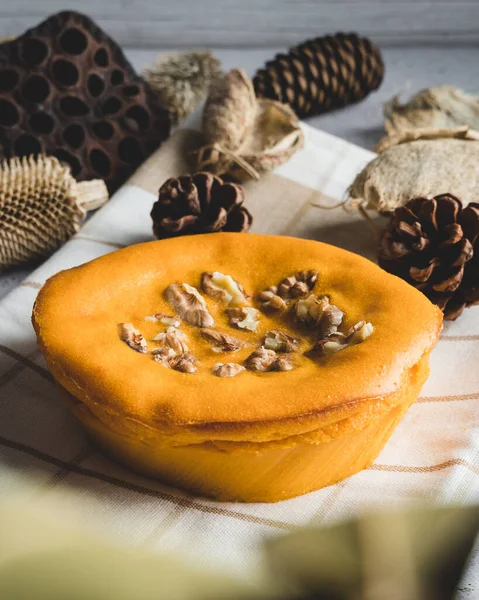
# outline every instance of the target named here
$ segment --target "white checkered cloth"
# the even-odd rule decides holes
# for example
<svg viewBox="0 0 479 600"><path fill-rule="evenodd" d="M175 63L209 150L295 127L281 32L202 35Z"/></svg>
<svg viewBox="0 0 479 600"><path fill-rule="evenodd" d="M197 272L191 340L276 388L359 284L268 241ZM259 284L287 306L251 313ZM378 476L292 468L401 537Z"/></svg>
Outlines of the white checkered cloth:
<svg viewBox="0 0 479 600"><path fill-rule="evenodd" d="M189 495L139 476L115 464L94 448L59 397L38 349L29 316L37 293L47 278L61 270L85 262L129 244L152 239L150 212L157 188L167 177L179 174L184 168L182 157L192 132L178 132L67 244L0 302L0 494L47 495L55 488L73 489L74 507L89 525L115 534L129 543L178 553L201 567L221 568L251 577L258 565L258 548L263 538L290 530L302 525L327 523L374 509L410 505L424 499L440 504L453 503L462 504L479 502L479 307L470 309L455 323L448 323L432 356L431 375L419 399L411 408L372 467L334 486L277 504L227 504ZM341 201L355 174L373 157L371 153L304 125L306 145L294 158L260 183L248 185L247 194L255 220L254 231L294 235L327 241L372 255L374 247L366 221L339 208L330 211L318 207ZM25 486L24 475L32 476Z"/></svg>

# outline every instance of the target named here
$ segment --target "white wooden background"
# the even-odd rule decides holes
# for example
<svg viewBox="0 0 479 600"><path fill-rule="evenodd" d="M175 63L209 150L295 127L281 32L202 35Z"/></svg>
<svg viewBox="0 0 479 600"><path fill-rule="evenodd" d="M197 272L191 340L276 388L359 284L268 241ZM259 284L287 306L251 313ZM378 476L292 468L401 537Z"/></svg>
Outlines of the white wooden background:
<svg viewBox="0 0 479 600"><path fill-rule="evenodd" d="M470 43L479 41L479 0L88 0L67 2L63 0L0 0L0 36L16 35L54 12L67 9L73 9L89 14L112 36L122 45L142 48L208 46L244 47L287 46L312 36L344 30L357 30L383 44L430 42L445 44Z"/></svg>

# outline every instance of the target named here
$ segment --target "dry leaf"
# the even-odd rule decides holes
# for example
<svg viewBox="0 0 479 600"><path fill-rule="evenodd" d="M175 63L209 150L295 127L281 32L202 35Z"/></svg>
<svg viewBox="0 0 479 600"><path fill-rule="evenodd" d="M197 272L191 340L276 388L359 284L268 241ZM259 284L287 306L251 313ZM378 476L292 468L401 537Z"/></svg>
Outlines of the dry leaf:
<svg viewBox="0 0 479 600"><path fill-rule="evenodd" d="M241 151L241 158L260 174L274 169L287 161L296 152L303 147L304 139L298 118L290 107L273 100L263 99L258 99L258 104L254 126ZM234 162L230 165L229 174L240 180L248 179L248 174L240 164Z"/></svg>
<svg viewBox="0 0 479 600"><path fill-rule="evenodd" d="M443 129L433 128L420 128L401 131L396 132L382 138L375 147L375 151L380 154L389 148L397 145L417 140L435 140L449 138L460 139L474 141L479 141L479 131L471 129L467 126L459 126L461 127Z"/></svg>
<svg viewBox="0 0 479 600"><path fill-rule="evenodd" d="M388 134L419 128L440 129L454 128L466 125L474 129L479 129L479 97L467 94L460 89L450 86L436 86L420 91L404 104L400 103L397 95L384 105L385 127Z"/></svg>
<svg viewBox="0 0 479 600"><path fill-rule="evenodd" d="M476 132L464 127L440 132L428 130L414 133L413 141L409 141L412 132L392 136L388 143L382 144L383 151L358 174L349 189L349 206L353 208L363 208L376 210L382 213L391 212L416 197L431 197L445 193L450 193L461 199L464 205L479 201L479 145ZM396 145L389 145L396 140Z"/></svg>

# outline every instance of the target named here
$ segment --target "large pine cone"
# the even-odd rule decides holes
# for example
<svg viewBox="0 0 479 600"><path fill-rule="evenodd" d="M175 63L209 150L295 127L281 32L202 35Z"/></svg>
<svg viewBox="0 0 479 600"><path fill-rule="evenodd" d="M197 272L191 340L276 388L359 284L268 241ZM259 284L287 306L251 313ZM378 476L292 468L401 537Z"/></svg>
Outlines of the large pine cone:
<svg viewBox="0 0 479 600"><path fill-rule="evenodd" d="M322 113L357 102L379 87L384 75L384 64L379 50L369 39L360 37L353 33L348 34L338 33L333 36L320 37L305 42L289 50L289 54L278 54L275 59L266 63L265 68L257 71L253 81L257 96L269 98L289 104L300 118Z"/></svg>
<svg viewBox="0 0 479 600"><path fill-rule="evenodd" d="M248 210L243 206L244 198L244 192L242 187L236 184L223 182L220 178L209 173L198 173L192 176L188 175L169 179L162 185L159 191L159 199L153 206L151 213L154 235L160 239L183 235L223 231L232 232L242 232L248 230L252 222L252 217Z"/></svg>
<svg viewBox="0 0 479 600"><path fill-rule="evenodd" d="M383 233L379 253L379 263L382 268L404 279L421 291L444 312L445 319L454 320L462 313L465 307L479 303L479 204L473 202L464 208L460 200L449 194L443 194L430 199L416 198L394 211L390 224Z"/></svg>

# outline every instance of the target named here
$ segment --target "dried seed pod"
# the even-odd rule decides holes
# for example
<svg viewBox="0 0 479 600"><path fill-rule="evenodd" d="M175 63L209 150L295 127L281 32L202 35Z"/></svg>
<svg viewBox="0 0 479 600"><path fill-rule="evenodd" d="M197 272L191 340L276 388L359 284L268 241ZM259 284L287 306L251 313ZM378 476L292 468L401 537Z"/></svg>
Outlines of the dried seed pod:
<svg viewBox="0 0 479 600"><path fill-rule="evenodd" d="M221 73L220 65L218 59L210 52L189 51L184 53L174 53L158 57L151 67L146 69L144 75L146 80L161 100L163 105L170 113L172 124L176 125L192 113L199 103L208 92L212 83Z"/></svg>
<svg viewBox="0 0 479 600"><path fill-rule="evenodd" d="M70 165L74 177L79 181L102 178L111 194L122 185L143 161L169 136L170 125L168 113L150 87L133 69L119 46L88 17L73 11L61 11L12 40L0 45L1 78L2 82L0 144L6 157L20 156L43 153L53 155Z"/></svg>
<svg viewBox="0 0 479 600"><path fill-rule="evenodd" d="M98 208L108 200L108 193L105 183L100 180L95 180L79 183L74 179L68 167L64 166L54 157L40 155L18 158L6 159L0 163L0 269L32 261L37 261L51 254L74 234L79 231L87 211Z"/></svg>

